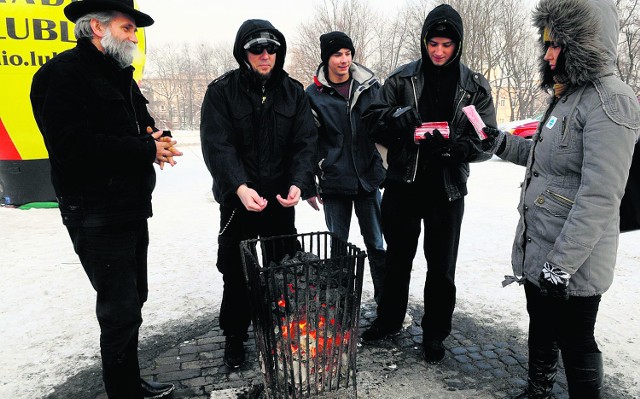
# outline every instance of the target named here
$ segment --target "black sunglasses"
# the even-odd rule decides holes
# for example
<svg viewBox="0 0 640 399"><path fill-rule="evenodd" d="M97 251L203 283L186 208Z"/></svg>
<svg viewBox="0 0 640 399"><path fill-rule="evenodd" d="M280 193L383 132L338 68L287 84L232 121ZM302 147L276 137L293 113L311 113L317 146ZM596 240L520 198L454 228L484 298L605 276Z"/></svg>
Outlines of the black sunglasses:
<svg viewBox="0 0 640 399"><path fill-rule="evenodd" d="M280 47L273 43L269 43L267 44L261 44L253 45L246 50L255 55L259 55L263 53L264 50L266 50L268 54L272 55L276 53Z"/></svg>

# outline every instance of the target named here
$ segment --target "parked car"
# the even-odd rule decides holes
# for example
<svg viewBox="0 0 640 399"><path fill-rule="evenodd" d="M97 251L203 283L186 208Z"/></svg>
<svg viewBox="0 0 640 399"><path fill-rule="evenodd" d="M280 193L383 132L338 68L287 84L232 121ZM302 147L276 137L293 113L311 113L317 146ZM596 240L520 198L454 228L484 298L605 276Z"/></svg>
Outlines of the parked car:
<svg viewBox="0 0 640 399"><path fill-rule="evenodd" d="M512 129L510 133L513 135L523 137L526 139L531 139L535 133L537 129L540 122L539 120L533 120L535 121L528 122L517 126Z"/></svg>
<svg viewBox="0 0 640 399"><path fill-rule="evenodd" d="M526 119L522 120L509 122L504 124L499 127L501 130L506 131L514 135L526 138L527 139L531 139L535 133L541 120L543 115L541 114L533 118Z"/></svg>

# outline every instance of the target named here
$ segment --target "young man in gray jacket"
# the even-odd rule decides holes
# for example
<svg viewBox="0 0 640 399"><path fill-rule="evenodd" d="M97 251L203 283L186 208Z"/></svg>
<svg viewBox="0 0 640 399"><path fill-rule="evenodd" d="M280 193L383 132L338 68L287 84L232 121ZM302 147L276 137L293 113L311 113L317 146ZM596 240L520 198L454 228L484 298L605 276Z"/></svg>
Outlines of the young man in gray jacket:
<svg viewBox="0 0 640 399"><path fill-rule="evenodd" d="M381 196L379 188L385 177L385 173L381 157L361 121L361 115L375 97L380 86L373 72L363 66L353 62L355 51L351 38L342 32L333 31L320 36L321 57L322 61L317 70L314 82L306 89L318 128L318 150L316 174L318 179L318 196L307 200L318 211L317 200L322 203L328 229L343 240L348 241L352 210L355 211L367 251L374 288L374 298L378 301L382 288L385 264L385 254L381 223Z"/></svg>

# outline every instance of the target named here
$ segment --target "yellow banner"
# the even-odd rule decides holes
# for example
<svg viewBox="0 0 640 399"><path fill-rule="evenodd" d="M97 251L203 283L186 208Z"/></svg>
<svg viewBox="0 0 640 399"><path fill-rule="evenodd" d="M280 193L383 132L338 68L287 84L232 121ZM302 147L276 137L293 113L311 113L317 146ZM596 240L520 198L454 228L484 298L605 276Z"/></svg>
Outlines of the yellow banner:
<svg viewBox="0 0 640 399"><path fill-rule="evenodd" d="M63 10L72 0L0 0L0 87L2 91L0 98L0 119L22 160L43 159L48 157L41 135L33 118L29 95L33 75L40 67L55 55L75 46L74 25L64 15ZM139 42L138 46L139 54L133 64L136 69L134 77L138 82L142 77L146 46L144 29L140 29L138 35Z"/></svg>

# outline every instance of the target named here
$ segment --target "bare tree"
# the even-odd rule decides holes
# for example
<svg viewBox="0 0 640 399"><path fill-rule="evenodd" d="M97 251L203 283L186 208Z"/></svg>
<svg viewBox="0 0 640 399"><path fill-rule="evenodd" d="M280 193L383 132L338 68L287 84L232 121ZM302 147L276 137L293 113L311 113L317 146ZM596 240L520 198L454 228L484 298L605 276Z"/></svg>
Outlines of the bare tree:
<svg viewBox="0 0 640 399"><path fill-rule="evenodd" d="M150 75L152 83L149 87L155 97L161 97L166 108L169 122L173 120L176 109L174 105L179 92L180 76L180 68L181 56L175 44L169 43L156 48L151 48L148 55L148 74ZM154 111L153 107L149 108Z"/></svg>
<svg viewBox="0 0 640 399"><path fill-rule="evenodd" d="M523 119L531 116L539 112L541 92L538 77L538 64L541 50L536 41L536 33L531 23L522 23L530 21L530 11L526 8L521 0L502 0L500 9L502 16L497 22L497 28L499 29L503 47L501 59L498 70L502 73L496 78L497 84L493 84L499 94L495 102L499 102L499 95L503 94L508 97L510 108L510 120Z"/></svg>
<svg viewBox="0 0 640 399"><path fill-rule="evenodd" d="M409 0L392 13L388 8L384 14L374 11L366 0L314 0L313 18L299 25L296 37L288 38L287 71L305 85L310 83L320 61L319 36L323 33L336 30L345 32L352 38L356 51L354 60L372 69L382 80L399 66L422 57L421 33L426 16L442 0ZM530 0L496 0L490 3L473 0L445 0L461 14L464 26L462 61L473 70L480 72L488 79L492 87L496 104L503 99L510 105L508 120L521 119L540 113L542 105L538 66L542 51L536 40L538 35L531 26ZM162 107L167 120L175 122L182 128L193 128L197 126L201 100L207 84L227 71L239 67L232 53L232 44L212 43L186 44L167 44L149 48L147 67L143 88L152 93L150 111ZM621 30L618 51L617 72L636 92L640 92L640 7L640 0L615 0L619 11Z"/></svg>
<svg viewBox="0 0 640 399"><path fill-rule="evenodd" d="M405 18L407 22L408 38L403 44L403 50L405 61L405 63L422 58L422 49L423 44L421 40L421 34L425 20L429 12L434 8L436 4L435 0L412 0L407 2L405 7L400 12L399 18Z"/></svg>
<svg viewBox="0 0 640 399"><path fill-rule="evenodd" d="M638 0L617 0L616 3L619 12L620 22L620 41L618 47L618 56L617 63L618 73L622 80L631 86L634 90L636 94L640 94L640 68L638 54L640 50L640 17Z"/></svg>
<svg viewBox="0 0 640 399"><path fill-rule="evenodd" d="M310 83L320 62L319 36L323 33L334 31L342 31L349 35L353 42L356 50L354 61L367 65L368 60L372 53L377 53L375 35L372 26L381 25L380 17L372 10L367 2L363 0L323 0L314 7L312 20L299 26L296 39L290 46L288 57L290 64L287 69L293 77L305 84Z"/></svg>
<svg viewBox="0 0 640 399"><path fill-rule="evenodd" d="M198 68L198 76L208 81L212 81L226 72L230 70L238 68L238 64L234 57L232 52L233 48L233 44L225 43L215 43L211 44L205 43L200 43L195 46L194 55Z"/></svg>

